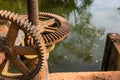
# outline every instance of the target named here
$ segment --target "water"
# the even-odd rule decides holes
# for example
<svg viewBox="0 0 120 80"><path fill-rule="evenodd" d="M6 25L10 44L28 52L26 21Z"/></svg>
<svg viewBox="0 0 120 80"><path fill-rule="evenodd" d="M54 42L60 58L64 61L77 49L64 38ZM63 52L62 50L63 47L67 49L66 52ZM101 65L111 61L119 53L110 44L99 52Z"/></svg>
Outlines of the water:
<svg viewBox="0 0 120 80"><path fill-rule="evenodd" d="M119 31L120 29L120 22L119 24L120 18L120 0L39 0L39 7L40 11L51 12L62 16L66 18L70 24L71 28L68 38L61 42L57 44L54 50L50 53L49 64L49 68L50 72L60 72L65 71L69 72L76 71L76 72L81 71L98 71L100 70L103 56L106 38L107 33L120 33ZM26 7L26 0L0 0L0 9L5 9L21 13L25 13L27 12Z"/></svg>

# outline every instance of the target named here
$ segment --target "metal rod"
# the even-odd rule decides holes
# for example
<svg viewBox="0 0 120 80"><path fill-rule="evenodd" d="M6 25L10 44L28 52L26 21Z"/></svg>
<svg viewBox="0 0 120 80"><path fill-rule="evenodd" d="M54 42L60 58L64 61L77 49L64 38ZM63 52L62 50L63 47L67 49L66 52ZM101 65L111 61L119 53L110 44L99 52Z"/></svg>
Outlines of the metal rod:
<svg viewBox="0 0 120 80"><path fill-rule="evenodd" d="M29 21L33 23L31 24L38 26L40 22L39 19L38 5L38 0L27 0L28 16L29 20ZM48 70L48 66L46 65L44 65L44 67L39 75L39 77L36 77L35 80L48 80L48 73L49 75ZM47 64L47 58L45 61L45 64Z"/></svg>
<svg viewBox="0 0 120 80"><path fill-rule="evenodd" d="M17 55L37 55L37 52L35 48L29 47L17 46L13 47L13 49L14 53L12 54Z"/></svg>
<svg viewBox="0 0 120 80"><path fill-rule="evenodd" d="M27 0L27 4L28 16L29 21L33 23L33 24L37 26L38 24L39 26L39 14L38 10L39 12L38 7L38 0Z"/></svg>

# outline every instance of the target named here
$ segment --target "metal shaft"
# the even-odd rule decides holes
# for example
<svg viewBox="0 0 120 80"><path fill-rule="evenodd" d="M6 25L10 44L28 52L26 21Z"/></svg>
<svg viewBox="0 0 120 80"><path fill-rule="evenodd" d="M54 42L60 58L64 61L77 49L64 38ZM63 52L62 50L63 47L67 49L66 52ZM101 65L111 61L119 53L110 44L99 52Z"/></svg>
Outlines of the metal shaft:
<svg viewBox="0 0 120 80"><path fill-rule="evenodd" d="M28 18L31 23L32 21L32 24L37 25L35 26L39 25L40 21L39 23L39 14L38 10L39 12L38 7L38 0L27 0L28 16ZM46 66L45 64L44 67L38 77L37 75L34 80L48 80L48 72L47 59L45 61Z"/></svg>
<svg viewBox="0 0 120 80"><path fill-rule="evenodd" d="M38 0L27 0L27 6L28 10L27 8L28 12L28 17L30 22L33 22L31 23L37 26L39 23L39 14L38 10L39 12L38 7Z"/></svg>

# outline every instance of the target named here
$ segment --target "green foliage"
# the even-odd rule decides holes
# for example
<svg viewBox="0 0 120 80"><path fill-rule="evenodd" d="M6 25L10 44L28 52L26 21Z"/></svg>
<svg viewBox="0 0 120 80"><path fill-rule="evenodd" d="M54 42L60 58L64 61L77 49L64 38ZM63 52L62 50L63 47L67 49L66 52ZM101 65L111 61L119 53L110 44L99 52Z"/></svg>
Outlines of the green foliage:
<svg viewBox="0 0 120 80"><path fill-rule="evenodd" d="M20 13L25 13L26 11L26 0L0 0L0 9L12 11Z"/></svg>

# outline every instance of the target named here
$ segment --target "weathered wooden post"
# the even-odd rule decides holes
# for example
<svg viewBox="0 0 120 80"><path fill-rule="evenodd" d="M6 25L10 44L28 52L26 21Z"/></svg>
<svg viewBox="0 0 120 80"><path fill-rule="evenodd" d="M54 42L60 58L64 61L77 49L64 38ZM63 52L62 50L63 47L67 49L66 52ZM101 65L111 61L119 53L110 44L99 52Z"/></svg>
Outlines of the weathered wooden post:
<svg viewBox="0 0 120 80"><path fill-rule="evenodd" d="M106 44L105 49L103 60L102 66L101 70L104 71L119 71L120 69L120 35L116 33L109 33L107 36Z"/></svg>

